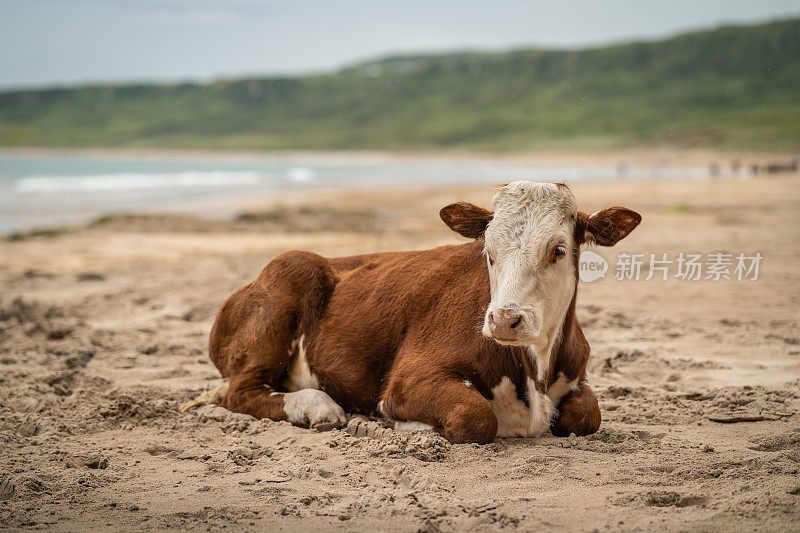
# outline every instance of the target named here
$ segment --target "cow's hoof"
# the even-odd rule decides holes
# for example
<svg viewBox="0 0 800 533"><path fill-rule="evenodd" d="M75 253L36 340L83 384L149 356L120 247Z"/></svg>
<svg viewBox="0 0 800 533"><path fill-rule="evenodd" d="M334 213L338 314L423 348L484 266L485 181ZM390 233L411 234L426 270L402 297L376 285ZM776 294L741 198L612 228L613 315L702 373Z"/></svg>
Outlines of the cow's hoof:
<svg viewBox="0 0 800 533"><path fill-rule="evenodd" d="M284 410L289 421L295 424L306 426L322 431L343 427L347 421L343 409L324 391L313 389L305 389L290 393L284 393Z"/></svg>

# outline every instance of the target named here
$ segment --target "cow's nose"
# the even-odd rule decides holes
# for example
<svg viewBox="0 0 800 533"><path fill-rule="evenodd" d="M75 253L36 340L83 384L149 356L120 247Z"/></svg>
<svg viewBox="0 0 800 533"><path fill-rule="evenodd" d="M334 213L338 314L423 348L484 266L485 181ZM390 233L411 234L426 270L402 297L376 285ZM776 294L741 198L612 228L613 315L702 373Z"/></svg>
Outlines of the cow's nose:
<svg viewBox="0 0 800 533"><path fill-rule="evenodd" d="M489 328L493 337L499 340L506 340L511 341L516 340L524 322L524 316L518 311L505 308L499 308L489 313Z"/></svg>

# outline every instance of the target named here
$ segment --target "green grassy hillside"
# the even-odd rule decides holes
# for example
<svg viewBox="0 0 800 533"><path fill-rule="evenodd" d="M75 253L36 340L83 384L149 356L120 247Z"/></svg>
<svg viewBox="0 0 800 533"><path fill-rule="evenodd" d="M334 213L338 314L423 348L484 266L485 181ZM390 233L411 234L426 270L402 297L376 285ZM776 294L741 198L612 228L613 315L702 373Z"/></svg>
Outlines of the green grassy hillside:
<svg viewBox="0 0 800 533"><path fill-rule="evenodd" d="M661 145L733 149L788 150L800 148L800 18L755 26L729 27L683 35L658 42L641 42L577 51L522 50L500 53L459 53L440 55L394 57L354 66L335 73L294 78L243 79L205 84L100 86L0 93L0 144L5 146L222 148L227 149L451 149L518 150L542 148L593 149Z"/></svg>

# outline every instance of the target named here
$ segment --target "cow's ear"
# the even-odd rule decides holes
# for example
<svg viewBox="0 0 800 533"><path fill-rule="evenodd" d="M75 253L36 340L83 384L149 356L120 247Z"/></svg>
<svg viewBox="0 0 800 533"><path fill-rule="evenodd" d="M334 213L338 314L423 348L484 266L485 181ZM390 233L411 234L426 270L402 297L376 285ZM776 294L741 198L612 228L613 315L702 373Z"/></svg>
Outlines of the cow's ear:
<svg viewBox="0 0 800 533"><path fill-rule="evenodd" d="M584 235L580 242L589 242L604 246L613 246L633 231L641 221L641 215L634 211L624 207L614 206L590 215L579 213L577 228L581 229Z"/></svg>
<svg viewBox="0 0 800 533"><path fill-rule="evenodd" d="M482 237L487 226L493 215L492 211L487 210L466 202L459 202L448 205L442 208L439 213L442 220L454 231L466 237L476 239Z"/></svg>

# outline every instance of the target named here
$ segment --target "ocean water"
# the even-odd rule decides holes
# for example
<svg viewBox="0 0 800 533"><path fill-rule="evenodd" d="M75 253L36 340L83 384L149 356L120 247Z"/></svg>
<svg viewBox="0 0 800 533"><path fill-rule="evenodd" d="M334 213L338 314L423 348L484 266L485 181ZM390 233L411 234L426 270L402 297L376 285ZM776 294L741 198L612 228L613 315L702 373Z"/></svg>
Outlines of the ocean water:
<svg viewBox="0 0 800 533"><path fill-rule="evenodd" d="M165 211L197 201L232 198L291 190L340 189L417 186L494 184L521 179L572 182L585 180L699 178L708 178L708 168L659 168L603 166L574 166L554 167L519 165L490 160L480 161L367 157L353 157L345 155L269 156L155 156L25 155L0 153L0 233L8 233L19 229L85 221L105 213L125 211L130 212Z"/></svg>

